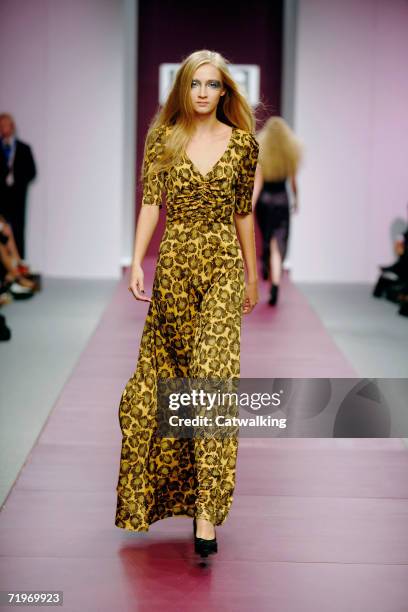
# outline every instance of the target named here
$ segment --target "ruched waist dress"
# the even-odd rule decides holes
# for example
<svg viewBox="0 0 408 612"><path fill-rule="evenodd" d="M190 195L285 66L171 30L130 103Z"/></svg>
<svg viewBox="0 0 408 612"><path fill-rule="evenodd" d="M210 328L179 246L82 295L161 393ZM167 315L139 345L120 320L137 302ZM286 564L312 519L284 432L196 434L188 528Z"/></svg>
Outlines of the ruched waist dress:
<svg viewBox="0 0 408 612"><path fill-rule="evenodd" d="M233 499L238 442L237 436L226 439L204 438L178 439L159 437L156 430L157 378L238 378L240 374L240 339L244 283L244 265L234 223L234 215L252 213L251 201L258 154L258 143L250 133L234 127L228 145L222 156L204 177L185 153L167 172L145 179L142 204L162 206L163 192L166 197L166 225L160 245L150 303L142 335L136 370L127 383L121 397L119 407L119 421L122 433L122 444L117 492L116 526L134 531L148 531L149 525L163 518L179 515L206 519L219 526L225 521ZM146 167L161 153L171 126L164 126L155 130L145 153Z"/></svg>

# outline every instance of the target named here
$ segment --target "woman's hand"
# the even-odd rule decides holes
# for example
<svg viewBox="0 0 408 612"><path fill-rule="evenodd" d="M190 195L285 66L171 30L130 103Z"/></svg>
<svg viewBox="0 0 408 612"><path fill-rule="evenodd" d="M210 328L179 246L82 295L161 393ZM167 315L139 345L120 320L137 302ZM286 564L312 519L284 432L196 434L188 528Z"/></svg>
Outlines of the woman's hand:
<svg viewBox="0 0 408 612"><path fill-rule="evenodd" d="M130 281L128 289L134 296L136 300L151 302L151 299L145 295L144 286L144 273L142 268L140 264L133 264L131 271Z"/></svg>
<svg viewBox="0 0 408 612"><path fill-rule="evenodd" d="M256 280L251 282L247 282L245 288L245 292L243 306L243 314L249 314L253 309L259 300L258 291L258 281Z"/></svg>

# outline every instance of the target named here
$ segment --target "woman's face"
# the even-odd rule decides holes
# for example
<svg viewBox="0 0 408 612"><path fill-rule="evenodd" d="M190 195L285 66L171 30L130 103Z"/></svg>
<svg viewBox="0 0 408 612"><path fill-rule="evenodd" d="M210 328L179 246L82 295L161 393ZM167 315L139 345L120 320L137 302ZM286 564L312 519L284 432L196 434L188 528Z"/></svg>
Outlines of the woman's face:
<svg viewBox="0 0 408 612"><path fill-rule="evenodd" d="M195 72L191 84L191 99L195 113L201 115L210 114L216 110L220 97L225 94L225 90L222 85L221 74L218 68L209 63L201 65Z"/></svg>

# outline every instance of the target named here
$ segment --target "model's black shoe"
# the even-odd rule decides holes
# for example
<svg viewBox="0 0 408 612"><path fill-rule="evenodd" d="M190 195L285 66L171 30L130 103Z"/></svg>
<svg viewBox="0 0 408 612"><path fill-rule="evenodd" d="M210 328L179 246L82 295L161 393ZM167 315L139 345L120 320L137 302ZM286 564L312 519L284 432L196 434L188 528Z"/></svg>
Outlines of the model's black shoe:
<svg viewBox="0 0 408 612"><path fill-rule="evenodd" d="M199 555L203 558L207 558L210 554L214 554L218 552L217 543L216 538L210 540L202 538L196 537L196 518L193 519L194 539L195 553Z"/></svg>
<svg viewBox="0 0 408 612"><path fill-rule="evenodd" d="M272 284L270 291L269 305L273 306L276 305L278 299L279 289L279 285Z"/></svg>
<svg viewBox="0 0 408 612"><path fill-rule="evenodd" d="M216 538L209 540L195 537L195 552L203 558L207 558L210 554L214 554L218 552L217 546L217 542Z"/></svg>

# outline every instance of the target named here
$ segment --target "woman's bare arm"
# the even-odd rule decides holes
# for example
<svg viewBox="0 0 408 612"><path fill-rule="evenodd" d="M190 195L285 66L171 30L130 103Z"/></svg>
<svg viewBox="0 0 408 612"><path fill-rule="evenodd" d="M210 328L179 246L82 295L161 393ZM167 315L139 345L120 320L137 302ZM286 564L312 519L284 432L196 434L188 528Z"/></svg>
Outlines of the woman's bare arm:
<svg viewBox="0 0 408 612"><path fill-rule="evenodd" d="M243 215L241 214L235 213L235 223L241 247L247 275L247 283L252 282L257 280L256 252L255 247L255 233L253 217L253 213Z"/></svg>
<svg viewBox="0 0 408 612"><path fill-rule="evenodd" d="M142 205L139 213L135 235L134 251L133 260L133 265L137 264L141 265L145 256L147 250L158 222L160 210L159 206Z"/></svg>
<svg viewBox="0 0 408 612"><path fill-rule="evenodd" d="M246 314L250 312L258 301L258 287L257 270L255 240L255 230L254 226L253 213L244 214L235 213L234 218L238 236L241 245L242 253L245 265L247 278L246 283L246 294L244 304L243 313Z"/></svg>
<svg viewBox="0 0 408 612"><path fill-rule="evenodd" d="M292 176L290 182L293 195L294 196L293 207L294 212L298 212L298 190L297 185L296 176Z"/></svg>
<svg viewBox="0 0 408 612"><path fill-rule="evenodd" d="M134 251L131 270L129 289L137 299L145 301L151 301L151 299L144 295L144 276L142 268L142 263L156 227L159 219L160 210L160 206L142 205L138 217L135 235L134 246Z"/></svg>
<svg viewBox="0 0 408 612"><path fill-rule="evenodd" d="M254 210L254 208L259 197L259 195L262 189L264 180L260 164L258 162L255 173L254 188L252 198L252 206Z"/></svg>

